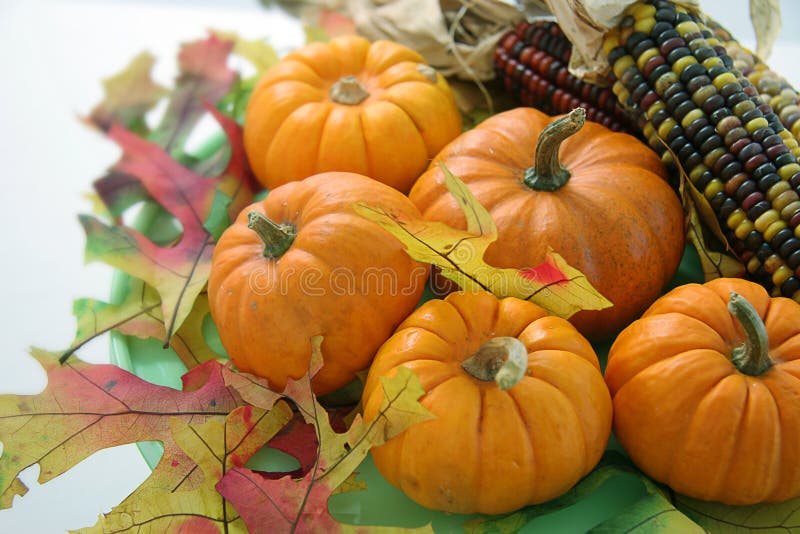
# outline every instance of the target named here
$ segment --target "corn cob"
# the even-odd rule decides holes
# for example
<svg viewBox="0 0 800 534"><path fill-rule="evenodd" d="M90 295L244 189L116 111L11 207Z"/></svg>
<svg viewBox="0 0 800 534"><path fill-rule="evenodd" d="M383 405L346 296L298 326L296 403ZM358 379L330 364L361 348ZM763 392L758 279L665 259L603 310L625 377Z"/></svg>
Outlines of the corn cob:
<svg viewBox="0 0 800 534"><path fill-rule="evenodd" d="M587 110L587 119L600 123L615 131L637 132L638 128L634 119L618 105L616 97L609 89L583 82L567 70L572 50L572 45L555 22L541 20L533 22L523 21L503 36L495 52L495 68L504 85L506 92L524 105L533 107L552 115L566 113L577 107L582 107Z"/></svg>
<svg viewBox="0 0 800 534"><path fill-rule="evenodd" d="M652 145L665 143L695 186L705 197L714 211L734 251L745 264L750 275L776 295L780 294L800 301L800 168L792 151L798 145L781 123L779 117L759 95L757 88L733 67L733 61L712 31L691 13L667 0L647 0L631 5L620 25L606 35L604 49L617 80L614 91L621 103L639 112L649 123L643 131Z"/></svg>
<svg viewBox="0 0 800 534"><path fill-rule="evenodd" d="M714 31L718 38L723 40L723 44L728 54L733 60L734 69L738 70L752 84L757 88L761 98L771 106L779 118L786 131L791 134L795 141L800 141L800 95L784 77L772 70L752 52L731 38L723 39L727 33L718 26ZM796 158L800 158L800 146L796 146L792 151Z"/></svg>

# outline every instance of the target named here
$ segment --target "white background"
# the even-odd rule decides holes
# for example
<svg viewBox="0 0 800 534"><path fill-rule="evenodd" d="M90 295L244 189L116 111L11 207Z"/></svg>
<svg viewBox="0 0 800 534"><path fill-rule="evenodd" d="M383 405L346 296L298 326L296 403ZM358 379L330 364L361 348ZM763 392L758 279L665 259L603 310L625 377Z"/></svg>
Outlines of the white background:
<svg viewBox="0 0 800 534"><path fill-rule="evenodd" d="M166 86L171 83L178 44L204 36L207 28L234 30L248 38L265 37L282 50L302 42L300 27L276 9L268 10L254 0L201 1L65 0L0 0L0 240L0 393L35 394L45 386L45 376L27 352L30 345L56 351L69 345L76 328L71 313L72 300L81 297L108 299L111 269L101 264L83 265L84 237L76 215L91 208L82 195L90 190L91 184L120 155L114 145L80 123L77 116L87 113L102 96L101 80L121 69L138 51L149 49L158 59L154 77ZM38 466L24 471L23 481L31 488L28 496L16 499L13 509L0 511L0 533L57 533L94 524L98 514L118 503L146 478L149 471L134 445L102 451L44 486L37 485ZM800 88L800 35L800 4L783 0L784 27L770 64ZM702 6L746 45L753 45L746 0L703 1ZM80 352L82 358L94 362L108 361L108 340L99 339Z"/></svg>

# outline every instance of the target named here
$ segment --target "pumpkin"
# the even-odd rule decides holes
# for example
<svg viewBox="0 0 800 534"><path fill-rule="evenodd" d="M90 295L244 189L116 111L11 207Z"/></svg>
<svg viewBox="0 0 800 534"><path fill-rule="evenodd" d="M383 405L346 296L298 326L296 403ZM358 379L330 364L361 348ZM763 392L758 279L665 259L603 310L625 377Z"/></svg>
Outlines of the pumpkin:
<svg viewBox="0 0 800 534"><path fill-rule="evenodd" d="M282 392L288 378L299 379L308 371L312 336L322 335L323 366L313 380L313 391L320 395L334 391L350 382L357 372L367 367L380 346L418 302L423 291L429 268L410 259L400 243L377 224L359 217L351 208L359 200L411 217L420 215L406 197L395 190L364 176L348 173L323 173L273 189L264 200L251 204L221 236L214 250L208 287L210 311L228 355L239 369L268 379L271 388Z"/></svg>
<svg viewBox="0 0 800 534"><path fill-rule="evenodd" d="M442 163L465 183L481 204L489 211L497 226L498 238L485 253L487 263L502 268L526 268L543 263L549 245L584 275L614 306L598 311L583 310L570 318L582 333L594 341L612 336L655 300L676 271L684 250L683 210L677 196L666 181L664 165L649 148L630 135L613 132L598 124L585 121L585 112L581 107L556 121L533 108L518 108L495 115L445 146L408 194L426 219L440 221L458 228L466 228L465 217L444 185Z"/></svg>
<svg viewBox="0 0 800 534"><path fill-rule="evenodd" d="M409 316L379 350L369 372L362 396L365 422L378 417L383 396L379 378L393 375L401 365L413 370L425 391L419 402L436 417L416 424L371 451L376 467L388 481L424 507L458 513L505 513L526 505L547 501L565 492L597 464L606 446L611 426L611 401L591 345L567 320L551 316L533 303L512 297L500 299L487 292L453 292L444 299L429 300Z"/></svg>
<svg viewBox="0 0 800 534"><path fill-rule="evenodd" d="M247 105L244 126L244 145L254 173L263 185L270 188L317 173L329 171L348 171L369 176L406 193L434 155L461 132L462 119L447 81L423 60L422 56L411 49L389 41L370 42L363 37L343 36L326 43L312 43L290 53L262 75Z"/></svg>
<svg viewBox="0 0 800 534"><path fill-rule="evenodd" d="M784 297L770 297L761 285L741 279L722 278L703 284L689 284L678 287L656 301L641 318L622 331L611 347L605 377L613 398L615 434L634 462L649 476L690 497L738 505L788 500L800 494L800 304Z"/></svg>

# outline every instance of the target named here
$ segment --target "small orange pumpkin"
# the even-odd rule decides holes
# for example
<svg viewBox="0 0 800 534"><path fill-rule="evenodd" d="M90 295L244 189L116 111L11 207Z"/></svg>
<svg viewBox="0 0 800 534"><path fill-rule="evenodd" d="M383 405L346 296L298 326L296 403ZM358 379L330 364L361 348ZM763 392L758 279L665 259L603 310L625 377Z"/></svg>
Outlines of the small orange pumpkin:
<svg viewBox="0 0 800 534"><path fill-rule="evenodd" d="M254 173L263 185L270 188L317 173L329 171L348 171L369 176L406 193L434 155L461 132L462 119L446 80L424 61L421 55L411 49L389 41L370 42L362 37L343 36L326 43L312 43L290 53L261 77L249 100L244 123L244 143Z"/></svg>
<svg viewBox="0 0 800 534"><path fill-rule="evenodd" d="M682 285L656 301L641 318L622 331L611 347L605 377L614 400L614 433L636 464L651 477L690 497L738 505L781 501L800 496L800 304L788 298L770 297L762 286L745 280L720 278L707 283Z"/></svg>
<svg viewBox="0 0 800 534"><path fill-rule="evenodd" d="M418 302L424 289L429 268L410 259L402 244L377 224L359 217L351 207L360 200L411 217L420 216L408 199L396 190L363 176L349 173L323 173L273 189L266 198L246 208L220 238L214 251L208 287L210 310L227 353L239 369L267 378L272 389L282 391L289 377L297 379L307 373L310 356L310 337L324 335L322 349L324 364L312 383L315 393L324 394L337 390L352 380L356 373L369 365L376 351Z"/></svg>
<svg viewBox="0 0 800 534"><path fill-rule="evenodd" d="M606 447L612 419L610 397L600 372L597 358L589 342L566 320L546 315L544 310L530 302L514 298L498 299L488 292L453 292L443 300L430 300L410 315L379 351L371 367L363 394L364 417L367 422L377 417L383 396L379 377L392 375L400 365L412 369L426 392L420 401L436 418L416 424L371 452L377 468L390 483L404 491L411 499L429 508L459 513L505 513L529 504L544 502L563 493L595 467Z"/></svg>
<svg viewBox="0 0 800 534"><path fill-rule="evenodd" d="M585 113L580 107L558 121L532 108L518 108L495 115L454 140L438 154L428 170L418 180L408 195L426 219L440 221L458 228L466 228L465 216L444 184L442 163L465 183L495 221L499 238L487 250L485 260L492 265L505 268L526 268L543 263L549 245L572 266L581 271L599 292L614 304L605 310L577 312L570 320L590 339L606 338L618 332L655 300L676 271L684 250L683 210L676 194L665 181L665 168L653 151L630 135L614 132L598 124L584 121Z"/></svg>

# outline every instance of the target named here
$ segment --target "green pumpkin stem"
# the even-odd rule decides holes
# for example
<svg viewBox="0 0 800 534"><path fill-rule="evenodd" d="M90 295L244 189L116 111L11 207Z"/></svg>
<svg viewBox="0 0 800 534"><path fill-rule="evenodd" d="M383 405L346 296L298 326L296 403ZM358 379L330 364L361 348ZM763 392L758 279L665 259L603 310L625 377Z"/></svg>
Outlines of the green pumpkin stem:
<svg viewBox="0 0 800 534"><path fill-rule="evenodd" d="M495 381L502 390L507 390L514 386L526 375L528 362L528 352L524 344L516 338L510 337L495 337L485 343L472 355L462 362L462 368L473 377L483 381Z"/></svg>
<svg viewBox="0 0 800 534"><path fill-rule="evenodd" d="M579 131L585 123L586 111L582 108L575 108L571 112L547 125L540 134L536 149L534 166L527 169L524 174L523 183L535 191L556 191L565 185L570 177L570 172L560 164L558 157L560 145L565 139Z"/></svg>
<svg viewBox="0 0 800 534"><path fill-rule="evenodd" d="M765 325L755 308L746 299L736 292L731 292L727 308L741 325L745 333L745 342L732 350L732 361L739 371L750 376L760 376L773 365L768 353L769 342Z"/></svg>
<svg viewBox="0 0 800 534"><path fill-rule="evenodd" d="M360 103L370 96L370 94L366 87L353 75L347 75L336 81L331 87L329 92L331 100L337 103L347 105L356 105Z"/></svg>
<svg viewBox="0 0 800 534"><path fill-rule="evenodd" d="M263 253L266 258L279 258L289 249L296 236L296 230L292 225L286 224L277 224L259 212L252 211L248 213L248 227L257 233L264 244L264 251Z"/></svg>

